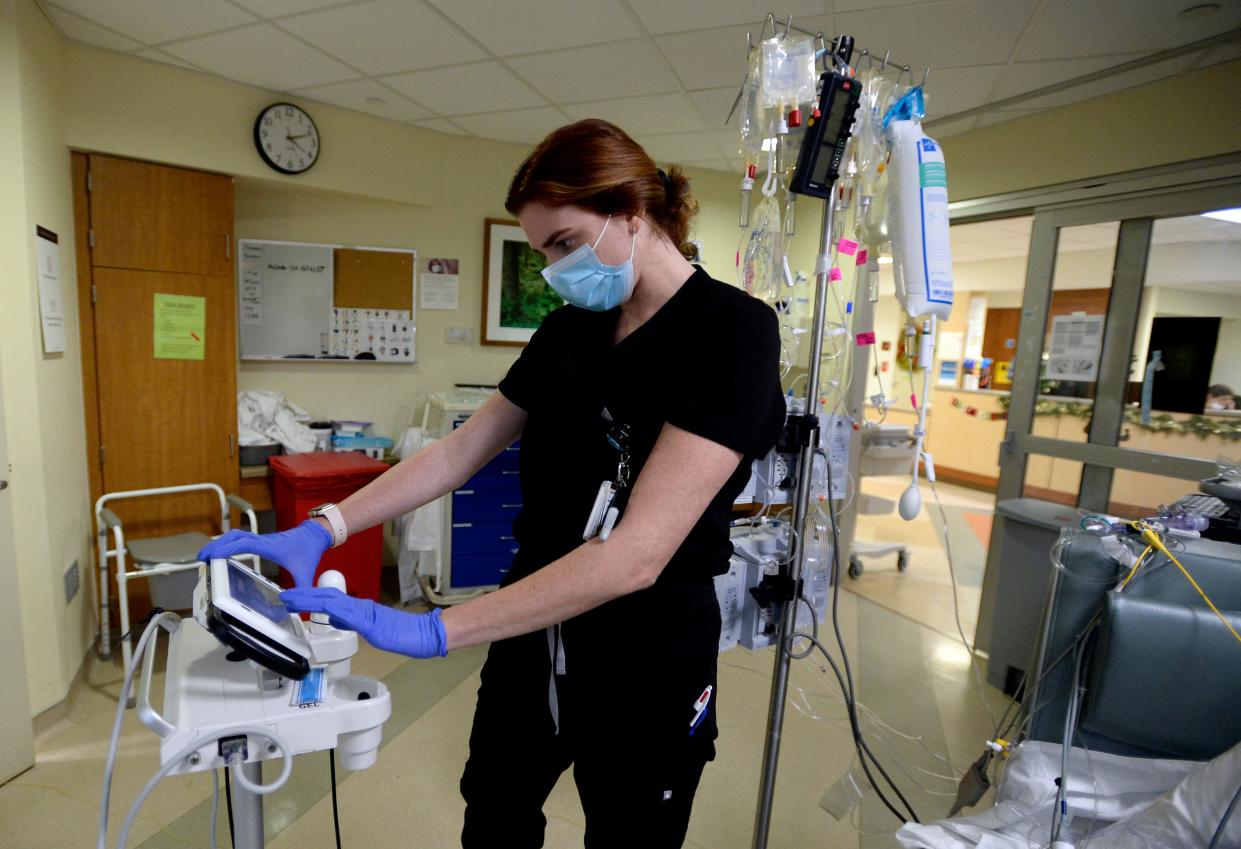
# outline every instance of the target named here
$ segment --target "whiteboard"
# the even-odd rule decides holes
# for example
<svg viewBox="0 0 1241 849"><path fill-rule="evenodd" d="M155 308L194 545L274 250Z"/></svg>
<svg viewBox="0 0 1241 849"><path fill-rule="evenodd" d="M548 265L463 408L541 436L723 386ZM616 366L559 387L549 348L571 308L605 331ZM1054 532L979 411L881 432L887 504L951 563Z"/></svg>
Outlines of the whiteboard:
<svg viewBox="0 0 1241 849"><path fill-rule="evenodd" d="M270 359L302 356L319 357L326 353L333 303L334 245L315 244L244 239L238 241L239 352L242 359Z"/></svg>

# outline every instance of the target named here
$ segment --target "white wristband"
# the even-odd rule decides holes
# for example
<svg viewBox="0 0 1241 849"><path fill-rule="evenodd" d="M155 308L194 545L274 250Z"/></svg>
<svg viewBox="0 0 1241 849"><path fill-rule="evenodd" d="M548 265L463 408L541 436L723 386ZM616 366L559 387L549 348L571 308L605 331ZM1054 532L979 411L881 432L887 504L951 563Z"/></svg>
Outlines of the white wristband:
<svg viewBox="0 0 1241 849"><path fill-rule="evenodd" d="M332 505L321 510L319 515L327 521L331 529L333 537L332 547L334 548L343 544L346 540L348 536L348 531L338 506Z"/></svg>

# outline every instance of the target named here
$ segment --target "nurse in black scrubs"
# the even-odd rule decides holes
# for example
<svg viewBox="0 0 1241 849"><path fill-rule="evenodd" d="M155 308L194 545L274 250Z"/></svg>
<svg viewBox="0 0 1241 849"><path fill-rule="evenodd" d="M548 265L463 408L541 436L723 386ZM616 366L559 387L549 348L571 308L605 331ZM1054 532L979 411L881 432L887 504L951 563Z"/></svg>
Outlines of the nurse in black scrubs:
<svg viewBox="0 0 1241 849"><path fill-rule="evenodd" d="M675 166L665 174L623 130L592 119L555 130L516 171L505 207L518 218L531 246L545 255L547 281L568 303L547 317L500 384L499 391L455 432L395 467L341 504L283 534L258 537L236 532L213 542L209 556L255 551L288 567L307 586L323 550L349 533L389 520L455 489L507 445L519 438L523 509L513 528L520 547L501 590L444 611L412 615L333 591L300 586L283 594L291 609L327 612L340 627L355 629L375 646L421 658L490 641L461 786L466 801L462 846L511 849L543 846L543 803L563 771L572 766L586 818L585 847L681 847L705 762L713 758L717 708L716 657L721 622L712 579L728 569L730 506L746 483L751 462L774 444L785 416L778 371L778 322L771 308L714 279L683 257L695 205L686 179Z"/></svg>

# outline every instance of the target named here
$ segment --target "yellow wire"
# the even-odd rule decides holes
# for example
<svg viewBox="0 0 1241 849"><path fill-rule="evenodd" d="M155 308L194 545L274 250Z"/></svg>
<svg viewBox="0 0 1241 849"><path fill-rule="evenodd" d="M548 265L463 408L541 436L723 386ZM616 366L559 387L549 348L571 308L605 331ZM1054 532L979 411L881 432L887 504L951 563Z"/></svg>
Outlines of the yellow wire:
<svg viewBox="0 0 1241 849"><path fill-rule="evenodd" d="M1152 547L1164 554L1174 563L1214 613L1240 643L1241 636L1228 620L1219 610L1186 569L1166 547L1157 535L1147 526L1141 524L1140 529L1143 537L1149 544L1148 549Z"/></svg>
<svg viewBox="0 0 1241 849"><path fill-rule="evenodd" d="M1123 590L1133 578L1142 564L1144 559L1153 549L1148 545L1141 553L1137 559L1124 580L1120 585L1119 589Z"/></svg>

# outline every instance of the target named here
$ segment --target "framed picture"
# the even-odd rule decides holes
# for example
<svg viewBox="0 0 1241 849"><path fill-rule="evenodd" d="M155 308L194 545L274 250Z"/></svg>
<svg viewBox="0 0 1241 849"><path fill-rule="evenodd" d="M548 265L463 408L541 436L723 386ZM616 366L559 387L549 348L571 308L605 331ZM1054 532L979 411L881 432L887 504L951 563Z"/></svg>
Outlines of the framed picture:
<svg viewBox="0 0 1241 849"><path fill-rule="evenodd" d="M489 345L524 346L547 315L565 302L549 287L541 273L546 264L544 256L531 248L517 221L486 219L485 226L483 307L481 344Z"/></svg>

